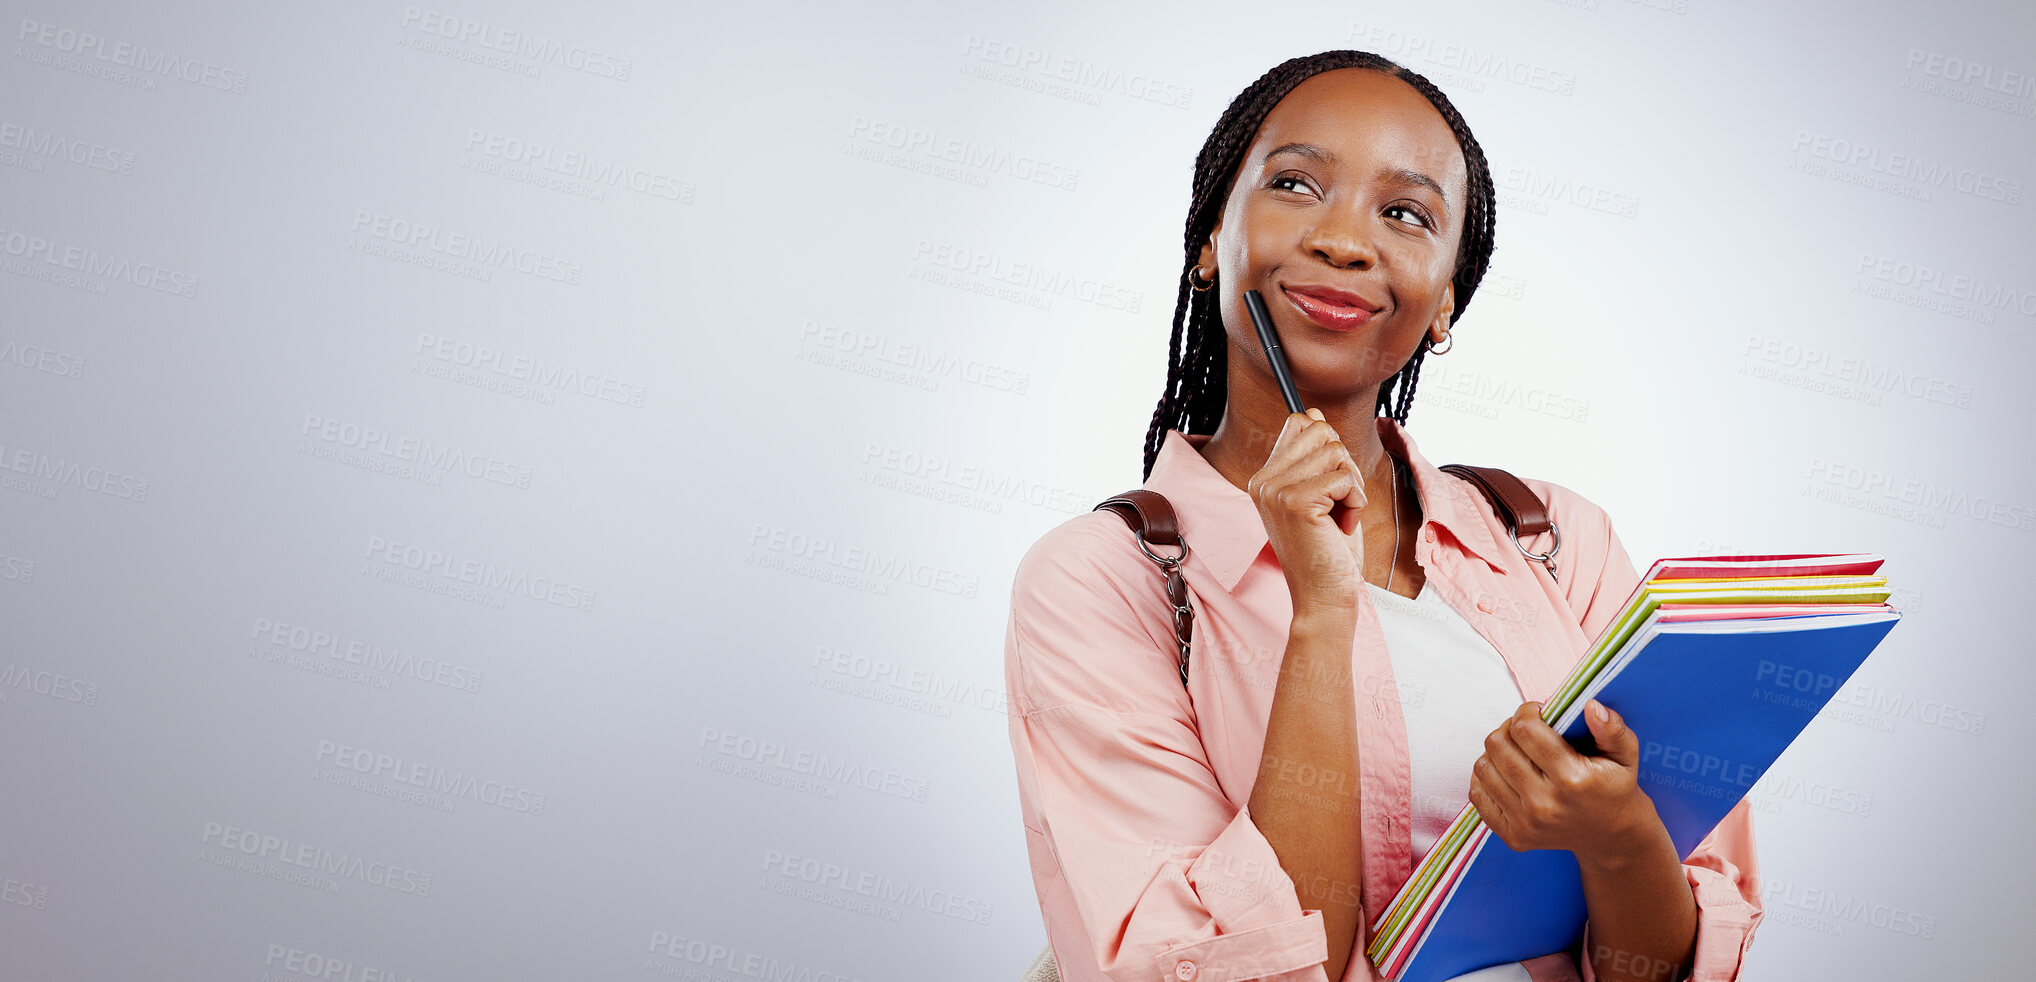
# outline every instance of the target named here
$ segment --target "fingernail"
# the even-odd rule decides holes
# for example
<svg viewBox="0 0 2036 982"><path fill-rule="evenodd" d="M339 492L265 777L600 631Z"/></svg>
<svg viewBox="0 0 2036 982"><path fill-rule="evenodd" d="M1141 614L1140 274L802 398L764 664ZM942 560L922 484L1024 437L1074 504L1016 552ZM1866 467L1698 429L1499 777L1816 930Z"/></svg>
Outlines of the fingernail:
<svg viewBox="0 0 2036 982"><path fill-rule="evenodd" d="M1592 698L1587 707L1596 721L1600 723L1608 722L1608 714L1603 704Z"/></svg>

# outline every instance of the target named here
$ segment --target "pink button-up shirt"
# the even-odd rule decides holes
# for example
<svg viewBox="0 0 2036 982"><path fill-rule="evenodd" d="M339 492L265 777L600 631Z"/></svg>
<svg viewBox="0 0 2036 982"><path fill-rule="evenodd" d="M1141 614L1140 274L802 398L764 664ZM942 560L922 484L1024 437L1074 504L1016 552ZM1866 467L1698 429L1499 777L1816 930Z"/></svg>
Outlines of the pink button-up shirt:
<svg viewBox="0 0 2036 982"><path fill-rule="evenodd" d="M1171 612L1157 567L1139 552L1123 519L1108 510L1082 514L1049 531L1025 554L1015 575L1006 644L1011 737L1031 871L1062 980L1214 982L1254 979L1326 982L1327 942L1320 910L1303 910L1293 884L1248 811L1293 614L1289 591L1253 501L1198 452L1210 437L1169 430L1145 486L1169 498L1190 551L1182 567L1195 610L1190 683L1180 684ZM1523 556L1475 488L1427 463L1397 423L1381 417L1377 427L1387 449L1410 464L1424 516L1415 551L1429 584L1501 653L1524 700L1546 700L1638 584L1638 574L1600 507L1558 485L1526 478L1560 529L1559 581ZM1365 866L1356 890L1364 923L1341 982L1381 979L1364 953L1369 927L1411 874L1409 754L1402 705L1374 608L1362 590L1353 652L1360 767L1351 796L1360 797ZM1693 978L1697 982L1734 980L1762 913L1749 809L1743 800L1682 864L1699 912ZM1594 979L1589 960L1572 950L1527 961L1535 981ZM1546 534L1525 543L1537 553L1548 548Z"/></svg>

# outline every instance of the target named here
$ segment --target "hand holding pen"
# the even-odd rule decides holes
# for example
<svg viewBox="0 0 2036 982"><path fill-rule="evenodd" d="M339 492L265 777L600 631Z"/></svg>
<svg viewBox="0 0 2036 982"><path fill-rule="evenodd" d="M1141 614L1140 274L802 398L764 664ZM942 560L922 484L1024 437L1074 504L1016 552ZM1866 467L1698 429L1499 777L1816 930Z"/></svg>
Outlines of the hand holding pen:
<svg viewBox="0 0 2036 982"><path fill-rule="evenodd" d="M1359 514L1366 501L1363 478L1333 426L1327 423L1319 409L1304 409L1262 296L1255 290L1244 292L1245 303L1290 412L1267 461L1247 484L1289 584L1296 611L1311 608L1347 611L1353 609L1363 584L1363 546Z"/></svg>

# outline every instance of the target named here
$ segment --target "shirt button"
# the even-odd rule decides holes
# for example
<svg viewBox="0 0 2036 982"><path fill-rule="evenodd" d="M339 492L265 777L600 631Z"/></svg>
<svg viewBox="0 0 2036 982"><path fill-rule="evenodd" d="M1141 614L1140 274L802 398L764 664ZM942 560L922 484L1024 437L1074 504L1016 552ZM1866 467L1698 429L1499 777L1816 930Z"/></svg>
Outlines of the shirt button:
<svg viewBox="0 0 2036 982"><path fill-rule="evenodd" d="M1431 544L1435 542L1437 538L1433 528L1423 529L1422 535L1423 539Z"/></svg>
<svg viewBox="0 0 2036 982"><path fill-rule="evenodd" d="M1175 968L1175 976L1182 982L1192 982L1198 974L1198 967L1194 961L1185 959L1178 962Z"/></svg>

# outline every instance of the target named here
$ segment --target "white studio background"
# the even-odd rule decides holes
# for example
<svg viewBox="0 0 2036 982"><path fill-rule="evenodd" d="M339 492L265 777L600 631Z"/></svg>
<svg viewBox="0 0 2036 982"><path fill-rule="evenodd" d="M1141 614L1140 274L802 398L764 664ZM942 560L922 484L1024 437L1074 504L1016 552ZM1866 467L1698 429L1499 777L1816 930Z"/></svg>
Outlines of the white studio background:
<svg viewBox="0 0 2036 982"><path fill-rule="evenodd" d="M1636 560L1707 552L1861 550L1885 553L1906 619L1753 795L1767 910L1744 977L2007 977L2026 918L2030 650L2008 559L2036 542L2028 430L2036 281L2027 231L2036 202L2036 9L2024 5L1592 0L1423 4L905 6L633 4L156 4L8 3L0 100L0 976L10 979L943 979L1015 977L1044 941L1019 824L1000 680L1010 572L1040 533L1139 481L1141 440L1162 384L1193 156L1231 96L1281 59L1335 47L1375 49L1429 75L1458 101L1502 185L1495 263L1448 356L1428 362L1410 423L1431 460L1494 464L1573 487L1609 509Z"/></svg>

